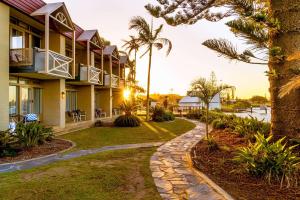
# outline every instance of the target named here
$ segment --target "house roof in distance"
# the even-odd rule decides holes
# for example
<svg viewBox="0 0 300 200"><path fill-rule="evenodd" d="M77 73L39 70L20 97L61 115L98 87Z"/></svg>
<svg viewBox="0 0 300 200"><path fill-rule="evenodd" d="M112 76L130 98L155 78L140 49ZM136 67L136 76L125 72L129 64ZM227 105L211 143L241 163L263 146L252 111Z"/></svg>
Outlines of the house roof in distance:
<svg viewBox="0 0 300 200"><path fill-rule="evenodd" d="M201 101L199 97L196 97L186 96L182 98L179 102L180 103L200 103Z"/></svg>

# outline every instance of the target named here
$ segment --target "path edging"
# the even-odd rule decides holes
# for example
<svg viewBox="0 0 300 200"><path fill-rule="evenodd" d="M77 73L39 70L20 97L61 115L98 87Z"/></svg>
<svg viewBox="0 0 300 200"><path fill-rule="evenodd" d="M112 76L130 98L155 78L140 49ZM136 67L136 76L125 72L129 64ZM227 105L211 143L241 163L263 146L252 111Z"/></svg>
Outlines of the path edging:
<svg viewBox="0 0 300 200"><path fill-rule="evenodd" d="M20 163L33 161L46 158L58 155L59 154L61 154L72 149L72 148L76 147L76 143L70 140L64 139L58 139L61 140L66 141L71 143L72 145L66 149L62 150L58 152L47 155L37 157L29 159L21 160L13 162L10 162L2 163L1 162L0 167L2 166L9 165L21 164Z"/></svg>

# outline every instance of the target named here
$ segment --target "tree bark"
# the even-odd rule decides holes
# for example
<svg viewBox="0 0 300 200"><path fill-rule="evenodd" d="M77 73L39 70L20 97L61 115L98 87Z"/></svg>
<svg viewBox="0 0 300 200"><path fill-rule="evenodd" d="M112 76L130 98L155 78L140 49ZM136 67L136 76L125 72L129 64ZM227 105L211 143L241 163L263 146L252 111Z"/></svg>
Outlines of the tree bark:
<svg viewBox="0 0 300 200"><path fill-rule="evenodd" d="M208 123L209 109L209 104L207 104L206 107L206 138L208 141L209 138L208 127L209 121Z"/></svg>
<svg viewBox="0 0 300 200"><path fill-rule="evenodd" d="M147 87L147 98L146 103L147 101L146 110L146 121L150 120L149 119L149 115L150 103L149 99L150 89L150 75L151 71L152 55L152 45L150 45L149 56L148 74Z"/></svg>
<svg viewBox="0 0 300 200"><path fill-rule="evenodd" d="M276 70L276 76L269 76L270 86L272 116L271 120L272 124L271 130L275 137L287 136L291 138L300 138L300 91L297 90L289 94L283 98L279 98L278 96L280 88L288 82L294 75L291 71L292 68L300 68L300 59L290 61L284 60L278 63L278 59L270 57L269 66L269 71ZM294 54L300 50L300 22L299 24L300 17L300 0L270 0L270 15L278 19L281 25L281 31L278 33L274 33L270 32L270 47L280 47L284 55L287 57Z"/></svg>

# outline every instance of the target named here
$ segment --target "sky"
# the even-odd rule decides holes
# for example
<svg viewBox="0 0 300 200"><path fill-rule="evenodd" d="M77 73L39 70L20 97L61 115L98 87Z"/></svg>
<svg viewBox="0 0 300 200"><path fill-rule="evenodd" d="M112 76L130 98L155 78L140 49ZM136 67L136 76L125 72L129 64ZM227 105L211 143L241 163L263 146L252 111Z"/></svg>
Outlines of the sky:
<svg viewBox="0 0 300 200"><path fill-rule="evenodd" d="M248 98L254 95L260 95L269 97L268 89L269 85L264 72L267 71L267 66L253 65L240 62L230 61L228 59L221 57L215 52L202 45L202 42L208 39L218 38L224 38L228 39L238 46L245 46L245 42L235 37L224 24L224 20L217 22L208 22L203 20L194 25L184 25L177 27L168 26L162 19L154 19L154 25L165 24L163 30L162 36L172 40L173 48L169 56L166 56L166 50L154 51L151 72L151 87L150 92L165 94L170 92L185 95L192 81L199 77L209 77L210 73L214 71L219 81L236 87L236 96L240 98ZM128 26L130 19L134 16L144 16L150 23L151 18L144 6L148 3L157 4L156 0L64 0L73 21L84 29L98 29L100 36L106 38L113 44L118 45L120 51L123 44L123 40L136 32L128 30ZM147 82L147 77L148 57L146 56L137 60L137 77L140 86L146 88ZM53 2L57 2L57 0L46 0L47 3ZM142 55L143 51L139 53Z"/></svg>

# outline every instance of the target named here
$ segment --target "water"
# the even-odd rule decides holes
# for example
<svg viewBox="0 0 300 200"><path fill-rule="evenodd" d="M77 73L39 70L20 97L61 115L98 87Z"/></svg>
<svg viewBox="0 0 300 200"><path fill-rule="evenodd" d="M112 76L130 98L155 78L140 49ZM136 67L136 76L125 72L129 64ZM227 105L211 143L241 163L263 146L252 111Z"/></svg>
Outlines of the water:
<svg viewBox="0 0 300 200"><path fill-rule="evenodd" d="M237 115L236 116L244 118L247 117L251 116L258 119L258 120L262 120L266 122L270 122L271 120L271 108L268 107L267 109L267 113L266 114L265 110L261 110L260 108L253 108L253 112L251 114L250 110L244 111L246 112L236 113L231 113L233 114Z"/></svg>

